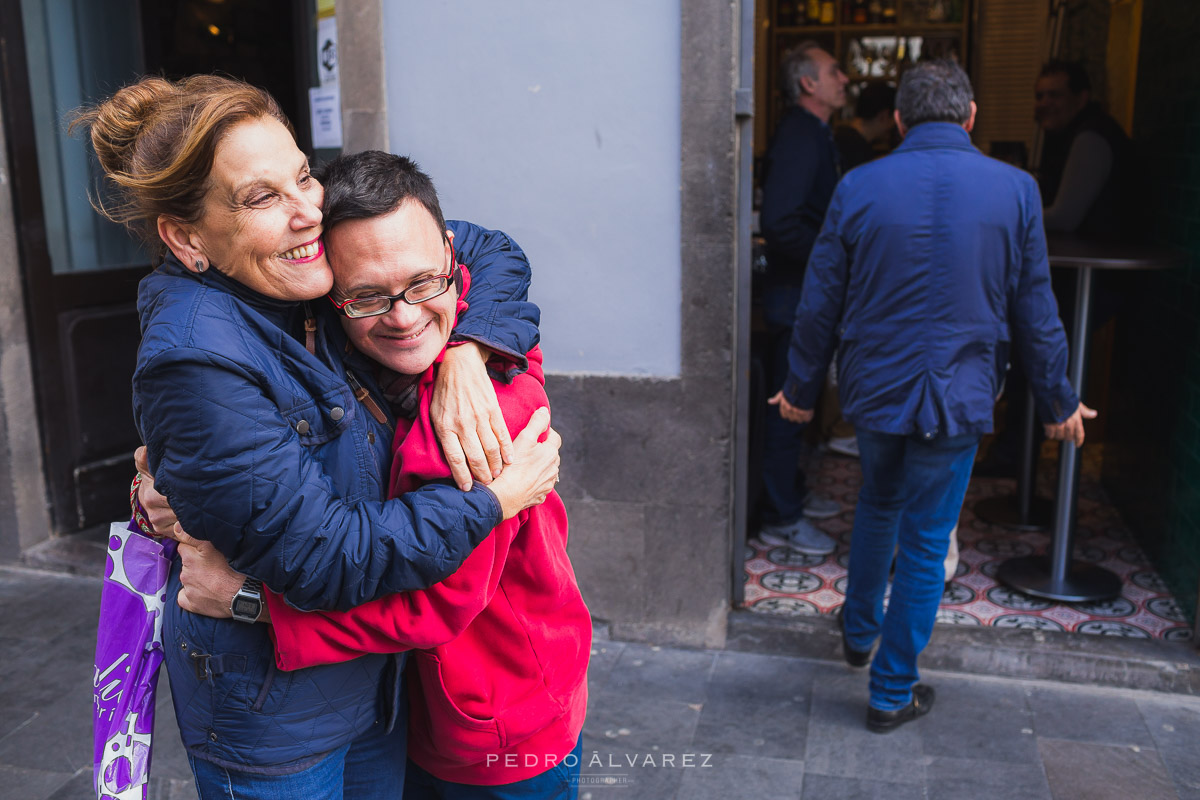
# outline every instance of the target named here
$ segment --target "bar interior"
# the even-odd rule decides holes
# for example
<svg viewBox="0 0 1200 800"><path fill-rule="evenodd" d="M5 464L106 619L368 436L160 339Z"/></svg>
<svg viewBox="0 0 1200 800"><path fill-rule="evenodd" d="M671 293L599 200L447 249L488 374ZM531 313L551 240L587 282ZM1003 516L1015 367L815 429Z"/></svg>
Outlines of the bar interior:
<svg viewBox="0 0 1200 800"><path fill-rule="evenodd" d="M1194 143L1200 120L1200 63L1194 43L1200 32L1200 4L1183 0L760 0L757 7L755 148L758 197L770 138L786 107L778 65L788 50L811 40L835 57L848 79L846 105L830 120L844 166L888 153L900 139L878 109L908 65L932 58L955 58L970 74L979 111L972 138L980 151L1033 173L1042 191L1054 289L1071 348L1069 377L1085 403L1098 411L1082 448L1043 440L1019 366L1013 366L995 412L996 434L984 438L961 515L938 619L939 623L1195 642L1200 568L1200 298L1194 263L1200 248L1200 163ZM811 521L838 544L830 555L808 555L760 540L754 503L747 521L743 606L758 613L794 616L834 614L844 600L850 532L859 479L853 430L838 414L835 388L827 387L801 461L809 488L839 504L829 517ZM755 286L751 409L765 409L767 343L760 296L769 257L756 225ZM1107 148L1107 161L1070 164L1071 143L1084 133ZM766 412L751 411L751 465L762 453ZM752 465L750 497L761 495L762 478Z"/></svg>

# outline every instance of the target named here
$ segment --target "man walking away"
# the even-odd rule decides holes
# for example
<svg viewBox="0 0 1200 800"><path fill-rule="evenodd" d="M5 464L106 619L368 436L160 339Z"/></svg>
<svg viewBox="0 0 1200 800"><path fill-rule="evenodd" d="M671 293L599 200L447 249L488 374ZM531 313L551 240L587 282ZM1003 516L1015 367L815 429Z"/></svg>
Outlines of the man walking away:
<svg viewBox="0 0 1200 800"><path fill-rule="evenodd" d="M838 185L810 259L789 353L790 374L782 392L771 399L789 421L808 421L832 352L837 346L842 411L858 432L863 479L854 521L843 627L844 656L852 666L871 664L868 729L885 733L930 711L934 688L918 683L917 659L931 637L945 576L942 563L961 508L979 438L991 429L993 404L1007 359L1010 329L1027 370L1048 437L1084 442L1083 420L1096 414L1080 402L1067 379L1067 343L1051 290L1038 187L1025 172L983 155L969 142L976 109L969 80L957 63L941 60L911 67L900 80L896 120L904 142L890 155L857 168ZM893 551L900 544L887 614L882 607Z"/></svg>

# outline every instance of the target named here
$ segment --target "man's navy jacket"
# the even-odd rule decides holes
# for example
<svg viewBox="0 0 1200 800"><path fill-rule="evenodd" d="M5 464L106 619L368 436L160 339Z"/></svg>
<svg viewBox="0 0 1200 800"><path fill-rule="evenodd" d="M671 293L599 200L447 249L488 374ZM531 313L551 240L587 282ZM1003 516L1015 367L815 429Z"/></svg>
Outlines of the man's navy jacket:
<svg viewBox="0 0 1200 800"><path fill-rule="evenodd" d="M994 402L1001 389L1011 341L1015 341L1035 395L1039 415L1044 422L1061 422L1075 411L1079 400L1067 379L1067 343L1051 287L1039 192L1033 179L1024 172L979 153L960 124L931 122L914 126L893 154L851 170L837 186L808 264L790 349L790 374L783 390L790 404L802 409L813 408L836 345L841 405L845 418L864 431L932 437L991 432Z"/></svg>
<svg viewBox="0 0 1200 800"><path fill-rule="evenodd" d="M800 285L804 269L838 178L838 155L829 126L803 107L793 107L787 111L777 127L767 156L760 217L761 228L768 247L768 276L770 283Z"/></svg>

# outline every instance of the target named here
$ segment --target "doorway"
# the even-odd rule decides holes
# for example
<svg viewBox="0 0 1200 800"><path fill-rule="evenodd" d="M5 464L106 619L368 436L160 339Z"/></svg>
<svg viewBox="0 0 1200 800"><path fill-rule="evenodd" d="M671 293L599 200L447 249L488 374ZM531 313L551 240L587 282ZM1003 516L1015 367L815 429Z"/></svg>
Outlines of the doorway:
<svg viewBox="0 0 1200 800"><path fill-rule="evenodd" d="M95 3L84 0L0 0L0 30L4 31L2 94L32 354L35 393L54 536L68 534L127 516L132 453L140 441L131 416L131 381L140 334L136 310L137 285L159 257L93 211L88 193L104 200L98 167L83 140L65 135L70 110L101 99L145 73L174 78L197 72L216 72L245 79L272 92L294 124L301 147L311 153L305 91L315 83L314 7L304 0L181 0L147 3L129 0Z"/></svg>

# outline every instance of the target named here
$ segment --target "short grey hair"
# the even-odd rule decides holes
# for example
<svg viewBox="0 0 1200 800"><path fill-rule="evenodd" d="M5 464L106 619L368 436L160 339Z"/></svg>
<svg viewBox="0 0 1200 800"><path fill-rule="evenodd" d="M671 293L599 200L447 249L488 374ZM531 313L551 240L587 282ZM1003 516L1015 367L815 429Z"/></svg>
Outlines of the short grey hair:
<svg viewBox="0 0 1200 800"><path fill-rule="evenodd" d="M781 89L785 99L789 105L794 104L804 93L800 78L806 77L814 81L819 80L819 67L812 57L814 52L824 50L816 41L806 40L788 51L783 57L780 64Z"/></svg>
<svg viewBox="0 0 1200 800"><path fill-rule="evenodd" d="M970 120L973 92L970 81L964 70L952 59L940 59L921 63L907 69L901 78L897 92L896 105L902 124L909 129L926 122L938 121L962 124Z"/></svg>

